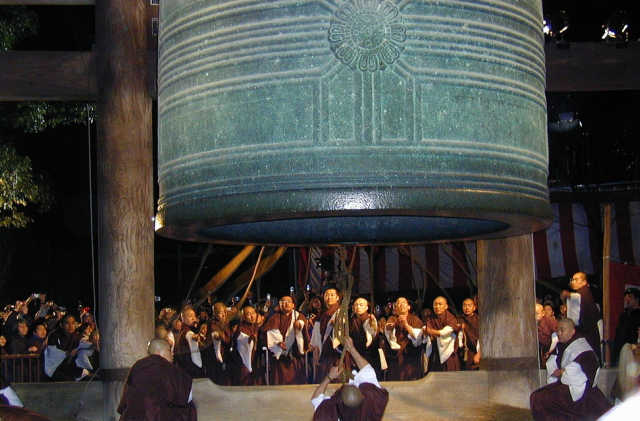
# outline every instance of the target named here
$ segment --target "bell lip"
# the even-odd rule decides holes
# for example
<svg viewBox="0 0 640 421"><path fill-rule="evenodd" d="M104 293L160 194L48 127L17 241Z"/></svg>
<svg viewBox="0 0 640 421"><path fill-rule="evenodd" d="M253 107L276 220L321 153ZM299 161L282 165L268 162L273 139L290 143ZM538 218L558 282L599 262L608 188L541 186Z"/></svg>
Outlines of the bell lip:
<svg viewBox="0 0 640 421"><path fill-rule="evenodd" d="M469 210L465 212L431 212L418 214L414 212L402 214L398 213L364 212L357 213L352 211L339 215L335 213L321 215L315 212L312 218L317 219L324 218L336 221L341 219L354 217L363 218L373 217L394 219L407 217L414 218L435 218L465 220L481 220L495 223L496 227L501 224L501 228L492 231L450 238L408 240L404 239L377 241L356 239L349 241L267 241L252 238L240 238L236 240L227 238L216 238L205 233L212 225L200 223L194 223L186 225L170 225L159 227L156 232L163 237L179 240L237 246L245 245L301 247L310 246L370 245L379 246L397 246L418 245L450 242L504 238L528 234L546 229L553 221L552 215L529 215L510 213L484 212L480 218L477 210ZM309 217L300 216L295 218L277 219L262 219L253 222L271 222L286 223L295 220L305 220ZM233 224L219 224L212 227L233 226L237 229L252 223L246 221Z"/></svg>

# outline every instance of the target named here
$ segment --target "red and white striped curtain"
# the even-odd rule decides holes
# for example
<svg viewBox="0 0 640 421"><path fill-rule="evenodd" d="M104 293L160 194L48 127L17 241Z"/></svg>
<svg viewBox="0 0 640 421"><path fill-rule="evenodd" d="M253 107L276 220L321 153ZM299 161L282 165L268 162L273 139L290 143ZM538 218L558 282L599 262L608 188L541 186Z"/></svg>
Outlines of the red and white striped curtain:
<svg viewBox="0 0 640 421"><path fill-rule="evenodd" d="M602 244L602 205L598 204L587 206L581 203L562 202L552 204L554 215L554 222L547 230L534 233L534 246L536 265L536 279L546 279L567 276L579 271L591 274L602 271L600 267ZM640 202L631 202L615 202L612 208L612 229L611 261L640 265Z"/></svg>

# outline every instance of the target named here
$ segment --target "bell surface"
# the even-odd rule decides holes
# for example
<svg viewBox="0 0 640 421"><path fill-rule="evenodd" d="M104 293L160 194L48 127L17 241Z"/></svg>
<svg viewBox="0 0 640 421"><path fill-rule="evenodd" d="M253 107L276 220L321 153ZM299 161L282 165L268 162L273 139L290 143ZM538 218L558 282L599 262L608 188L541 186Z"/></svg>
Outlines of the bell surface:
<svg viewBox="0 0 640 421"><path fill-rule="evenodd" d="M158 85L158 178L160 191L156 221L159 234L178 239L235 244L404 244L517 235L544 229L552 219L547 186L548 147L541 0L279 0L257 1L174 0L161 3L160 18Z"/></svg>

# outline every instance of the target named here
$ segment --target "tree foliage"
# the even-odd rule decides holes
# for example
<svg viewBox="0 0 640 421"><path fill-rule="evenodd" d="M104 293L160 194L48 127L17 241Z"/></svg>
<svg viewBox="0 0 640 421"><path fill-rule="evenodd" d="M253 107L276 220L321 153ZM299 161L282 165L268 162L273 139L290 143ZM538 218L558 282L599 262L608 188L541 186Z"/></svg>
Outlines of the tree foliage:
<svg viewBox="0 0 640 421"><path fill-rule="evenodd" d="M40 133L48 129L62 126L81 125L85 125L89 122L93 122L95 115L95 107L93 104L62 102L24 102L22 103L8 103L0 104L0 127L9 128L21 133Z"/></svg>
<svg viewBox="0 0 640 421"><path fill-rule="evenodd" d="M33 220L29 213L29 208L42 212L48 210L52 203L52 196L48 187L41 178L34 175L30 159L25 156L21 156L12 145L0 145L0 229L13 228L24 228Z"/></svg>
<svg viewBox="0 0 640 421"><path fill-rule="evenodd" d="M35 35L37 33L38 23L37 15L32 11L23 6L2 6L0 9L0 51L6 51L14 48L16 44L25 39Z"/></svg>

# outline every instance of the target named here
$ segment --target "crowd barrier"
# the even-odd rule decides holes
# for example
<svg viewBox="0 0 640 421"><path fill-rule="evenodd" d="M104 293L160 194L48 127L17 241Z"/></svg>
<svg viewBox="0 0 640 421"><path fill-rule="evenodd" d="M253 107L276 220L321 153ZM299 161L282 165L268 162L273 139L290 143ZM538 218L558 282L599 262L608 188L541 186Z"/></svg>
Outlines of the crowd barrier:
<svg viewBox="0 0 640 421"><path fill-rule="evenodd" d="M6 380L12 383L28 383L41 382L42 380L43 369L40 354L15 354L13 355L1 355L0 357L1 371Z"/></svg>

